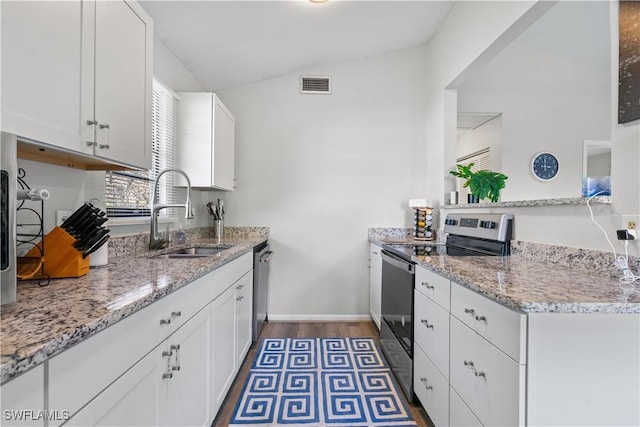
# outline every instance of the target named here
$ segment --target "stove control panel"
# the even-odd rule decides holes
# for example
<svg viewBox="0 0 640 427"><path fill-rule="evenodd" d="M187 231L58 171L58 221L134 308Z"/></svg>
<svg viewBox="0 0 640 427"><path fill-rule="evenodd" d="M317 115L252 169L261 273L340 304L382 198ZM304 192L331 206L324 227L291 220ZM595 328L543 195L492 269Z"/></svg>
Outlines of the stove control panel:
<svg viewBox="0 0 640 427"><path fill-rule="evenodd" d="M444 223L444 232L450 234L499 241L504 242L512 239L513 219L513 214L469 213L451 213L446 216Z"/></svg>

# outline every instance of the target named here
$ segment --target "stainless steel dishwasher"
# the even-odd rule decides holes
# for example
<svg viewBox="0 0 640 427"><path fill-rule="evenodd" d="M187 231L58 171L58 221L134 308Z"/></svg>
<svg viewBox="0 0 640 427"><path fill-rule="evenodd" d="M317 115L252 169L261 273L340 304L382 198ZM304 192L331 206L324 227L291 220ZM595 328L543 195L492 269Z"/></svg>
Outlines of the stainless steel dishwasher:
<svg viewBox="0 0 640 427"><path fill-rule="evenodd" d="M269 273L269 264L272 253L268 241L254 248L253 292L253 342L255 343L265 322L268 322L268 303Z"/></svg>

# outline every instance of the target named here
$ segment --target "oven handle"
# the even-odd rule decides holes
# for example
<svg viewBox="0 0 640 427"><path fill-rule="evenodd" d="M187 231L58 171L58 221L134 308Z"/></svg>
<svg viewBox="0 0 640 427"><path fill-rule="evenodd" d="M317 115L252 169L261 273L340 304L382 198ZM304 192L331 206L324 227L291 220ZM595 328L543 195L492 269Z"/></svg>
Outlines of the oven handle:
<svg viewBox="0 0 640 427"><path fill-rule="evenodd" d="M404 260L390 253L385 250L381 250L381 255L383 262L386 262L394 266L406 271L412 275L416 274L415 273L415 265Z"/></svg>

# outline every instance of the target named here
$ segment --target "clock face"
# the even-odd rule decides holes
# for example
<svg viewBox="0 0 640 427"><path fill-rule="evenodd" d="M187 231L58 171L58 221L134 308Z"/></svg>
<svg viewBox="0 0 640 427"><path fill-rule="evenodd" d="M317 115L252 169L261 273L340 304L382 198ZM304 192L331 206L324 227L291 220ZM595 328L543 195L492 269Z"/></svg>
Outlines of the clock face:
<svg viewBox="0 0 640 427"><path fill-rule="evenodd" d="M537 178L544 181L549 180L553 178L557 175L559 168L559 163L556 157L551 153L547 152L543 152L536 155L533 160L531 165L532 171Z"/></svg>

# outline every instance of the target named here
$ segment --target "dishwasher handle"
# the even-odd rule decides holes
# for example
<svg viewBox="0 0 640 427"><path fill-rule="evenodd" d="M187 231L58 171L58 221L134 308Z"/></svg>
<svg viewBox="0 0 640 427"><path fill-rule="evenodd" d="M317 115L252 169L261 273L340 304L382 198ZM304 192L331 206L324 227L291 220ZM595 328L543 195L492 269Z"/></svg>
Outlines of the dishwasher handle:
<svg viewBox="0 0 640 427"><path fill-rule="evenodd" d="M268 263L269 260L274 252L269 250L270 251L266 251L260 256L259 261L260 263L265 262L263 263Z"/></svg>
<svg viewBox="0 0 640 427"><path fill-rule="evenodd" d="M415 274L415 264L406 261L390 253L385 250L382 250L381 255L382 261L401 269L406 271L411 275Z"/></svg>

